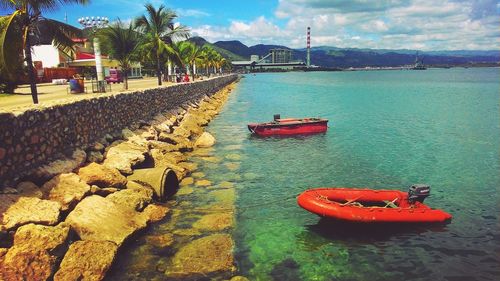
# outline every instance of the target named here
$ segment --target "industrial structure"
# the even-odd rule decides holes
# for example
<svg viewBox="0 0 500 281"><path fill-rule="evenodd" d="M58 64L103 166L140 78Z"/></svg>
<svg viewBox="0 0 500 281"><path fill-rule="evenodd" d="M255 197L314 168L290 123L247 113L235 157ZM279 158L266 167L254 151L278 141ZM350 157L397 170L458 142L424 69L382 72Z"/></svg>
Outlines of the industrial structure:
<svg viewBox="0 0 500 281"><path fill-rule="evenodd" d="M306 43L307 51L306 64L302 61L293 61L293 50L286 48L278 48L270 49L268 54L262 57L262 58L257 55L251 55L249 61L233 61L232 63L233 67L237 70L250 71L287 71L297 69L302 69L303 71L305 65L307 68L311 68L310 51L310 32L311 28L307 26L307 39Z"/></svg>
<svg viewBox="0 0 500 281"><path fill-rule="evenodd" d="M307 56L306 66L309 67L310 67L310 27L307 27Z"/></svg>
<svg viewBox="0 0 500 281"><path fill-rule="evenodd" d="M249 61L233 61L232 64L234 68L246 71L287 71L292 70L295 68L300 68L305 66L304 62L300 61L293 61L293 52L291 49L281 48L277 48L273 49L270 49L268 54L261 58L257 55L251 55Z"/></svg>
<svg viewBox="0 0 500 281"><path fill-rule="evenodd" d="M271 49L270 51L271 63L288 63L291 61L292 57L292 50L288 49Z"/></svg>

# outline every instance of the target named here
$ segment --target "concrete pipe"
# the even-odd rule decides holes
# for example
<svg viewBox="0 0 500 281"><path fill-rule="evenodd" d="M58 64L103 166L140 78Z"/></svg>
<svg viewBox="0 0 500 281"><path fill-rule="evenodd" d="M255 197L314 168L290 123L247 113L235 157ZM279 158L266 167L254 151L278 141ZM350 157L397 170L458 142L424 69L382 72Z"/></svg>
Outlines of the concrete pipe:
<svg viewBox="0 0 500 281"><path fill-rule="evenodd" d="M169 168L165 167L157 167L153 168L141 169L134 170L133 174L127 177L128 180L132 180L140 183L144 183L152 187L159 201L164 201L172 196L176 194L179 188L179 182L177 177L174 171Z"/></svg>

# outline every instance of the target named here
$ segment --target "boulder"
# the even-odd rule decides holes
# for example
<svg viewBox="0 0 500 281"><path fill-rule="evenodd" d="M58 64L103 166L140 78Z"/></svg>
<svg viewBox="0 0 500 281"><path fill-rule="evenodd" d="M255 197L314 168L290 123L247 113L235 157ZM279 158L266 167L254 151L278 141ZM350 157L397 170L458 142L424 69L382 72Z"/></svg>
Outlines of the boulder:
<svg viewBox="0 0 500 281"><path fill-rule="evenodd" d="M106 188L100 188L94 185L91 188L91 192L94 194L104 197L105 197L120 190L121 189L113 188L114 187Z"/></svg>
<svg viewBox="0 0 500 281"><path fill-rule="evenodd" d="M145 217L148 223L155 222L157 222L163 219L168 213L170 211L168 207L160 205L152 204L150 204L144 209L142 213Z"/></svg>
<svg viewBox="0 0 500 281"><path fill-rule="evenodd" d="M93 163L91 162L99 163L103 161L104 157L101 152L97 151L90 151L87 156L87 162Z"/></svg>
<svg viewBox="0 0 500 281"><path fill-rule="evenodd" d="M150 189L144 188L139 189L127 189L121 190L110 195L105 198L114 203L122 208L129 208L135 211L142 211L148 204L152 202L153 197L153 193Z"/></svg>
<svg viewBox="0 0 500 281"><path fill-rule="evenodd" d="M129 142L124 142L112 147L107 151L106 158L104 161L104 165L108 167L117 169L122 173L126 175L132 174L132 166L139 164L145 161L145 156L148 152L148 148L147 145L140 145L131 141L127 141Z"/></svg>
<svg viewBox="0 0 500 281"><path fill-rule="evenodd" d="M159 134L158 139L160 141L176 145L176 144L188 141L185 137L180 136L168 133L163 132Z"/></svg>
<svg viewBox="0 0 500 281"><path fill-rule="evenodd" d="M177 133L177 130L182 129L186 131L182 134L185 134L185 132L188 132L190 136L191 135L200 135L203 131L200 120L193 115L191 114L186 114L183 119L179 126L173 133Z"/></svg>
<svg viewBox="0 0 500 281"><path fill-rule="evenodd" d="M179 185L182 186L192 185L194 182L194 178L192 177L187 177L183 179L182 180Z"/></svg>
<svg viewBox="0 0 500 281"><path fill-rule="evenodd" d="M125 188L127 181L126 177L121 174L117 169L95 163L92 163L87 166L79 169L78 176L79 174L80 178L90 185L96 185L102 188L111 187L121 188Z"/></svg>
<svg viewBox="0 0 500 281"><path fill-rule="evenodd" d="M99 142L95 142L91 147L91 149L92 151L103 152L105 148L104 144L103 144Z"/></svg>
<svg viewBox="0 0 500 281"><path fill-rule="evenodd" d="M214 273L230 273L235 271L234 258L232 252L233 246L233 242L230 235L226 234L216 234L194 240L179 250L175 255L172 261L172 266L165 272L169 277L180 278L192 275L207 276Z"/></svg>
<svg viewBox="0 0 500 281"><path fill-rule="evenodd" d="M21 182L18 184L16 189L21 196L42 198L43 197L43 193L37 185L32 182L26 181L25 182Z"/></svg>
<svg viewBox="0 0 500 281"><path fill-rule="evenodd" d="M200 180L197 180L195 183L195 185L199 187L203 187L210 186L212 184L211 181L204 179Z"/></svg>
<svg viewBox="0 0 500 281"><path fill-rule="evenodd" d="M250 281L249 279L243 276L236 276L232 277L229 281Z"/></svg>
<svg viewBox="0 0 500 281"><path fill-rule="evenodd" d="M186 169L191 172L196 170L198 167L199 166L195 163L191 162L179 162L177 165Z"/></svg>
<svg viewBox="0 0 500 281"><path fill-rule="evenodd" d="M151 128L146 131L141 133L140 137L146 140L156 140L157 138L157 132L153 129Z"/></svg>
<svg viewBox="0 0 500 281"><path fill-rule="evenodd" d="M203 132L200 137L196 140L195 145L197 147L210 147L214 145L216 141L214 137L209 133L207 132Z"/></svg>
<svg viewBox="0 0 500 281"><path fill-rule="evenodd" d="M96 281L103 280L108 270L111 266L115 258L118 247L115 243L108 241L75 241L69 248L62 261L59 269L54 276L54 281L79 280L94 280Z"/></svg>
<svg viewBox="0 0 500 281"><path fill-rule="evenodd" d="M229 228L233 225L233 213L215 213L213 214L209 214L204 216L193 224L193 227L201 230L202 231L220 231Z"/></svg>
<svg viewBox="0 0 500 281"><path fill-rule="evenodd" d="M48 225L55 225L58 221L61 208L61 204L57 202L47 200L43 200L35 197L21 197L17 195L0 195L0 231L9 230L26 224L33 223Z"/></svg>
<svg viewBox="0 0 500 281"><path fill-rule="evenodd" d="M46 226L31 224L19 227L14 236L14 244L5 254L0 264L0 280L48 280L53 273L57 264L58 259L61 258L67 245L69 230L69 226L62 224L55 226Z"/></svg>
<svg viewBox="0 0 500 281"><path fill-rule="evenodd" d="M37 168L31 176L34 180L34 181L38 183L42 183L50 179L59 174L63 173L67 173L71 172L82 165L86 160L86 152L80 149L74 151L71 157L63 159L57 160L41 167Z"/></svg>
<svg viewBox="0 0 500 281"><path fill-rule="evenodd" d="M189 130L184 127L177 126L179 127L174 127L174 131L173 133L174 135L183 137L188 138L192 135L191 134L190 130Z"/></svg>
<svg viewBox="0 0 500 281"><path fill-rule="evenodd" d="M154 235L146 236L146 242L149 244L159 248L165 248L171 246L175 241L174 237L172 234L168 233L167 234L159 235Z"/></svg>
<svg viewBox="0 0 500 281"><path fill-rule="evenodd" d="M135 136L134 131L133 133L130 129L126 128L121 131L121 135L123 139L127 139L132 137Z"/></svg>
<svg viewBox="0 0 500 281"><path fill-rule="evenodd" d="M146 221L140 213L133 210L129 206L123 207L105 198L95 195L83 199L68 216L66 220L76 232L82 240L107 241L111 241L120 246L128 237L146 226Z"/></svg>
<svg viewBox="0 0 500 281"><path fill-rule="evenodd" d="M46 183L41 188L45 195L45 199L58 202L61 204L63 211L73 208L81 199L90 193L90 186L83 181L79 176L73 173L67 173L65 174L61 174L55 177Z"/></svg>

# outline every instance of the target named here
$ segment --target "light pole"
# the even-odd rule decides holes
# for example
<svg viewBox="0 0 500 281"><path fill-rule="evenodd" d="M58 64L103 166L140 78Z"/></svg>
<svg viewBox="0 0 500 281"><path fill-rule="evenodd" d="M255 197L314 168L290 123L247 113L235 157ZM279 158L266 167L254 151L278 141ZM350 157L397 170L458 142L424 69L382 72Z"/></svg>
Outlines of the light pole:
<svg viewBox="0 0 500 281"><path fill-rule="evenodd" d="M95 17L83 17L78 19L78 22L85 28L89 28L93 34L93 43L95 60L97 77L97 86L98 92L105 92L105 83L103 73L101 57L99 38L95 36L98 29L108 26L109 21L107 17Z"/></svg>

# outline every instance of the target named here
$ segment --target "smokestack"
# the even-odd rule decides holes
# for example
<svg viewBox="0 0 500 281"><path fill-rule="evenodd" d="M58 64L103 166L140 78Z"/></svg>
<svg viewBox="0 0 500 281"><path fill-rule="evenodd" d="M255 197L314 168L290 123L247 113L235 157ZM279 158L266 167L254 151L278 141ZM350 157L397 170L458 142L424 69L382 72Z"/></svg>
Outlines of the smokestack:
<svg viewBox="0 0 500 281"><path fill-rule="evenodd" d="M310 67L310 27L307 27L307 67Z"/></svg>

